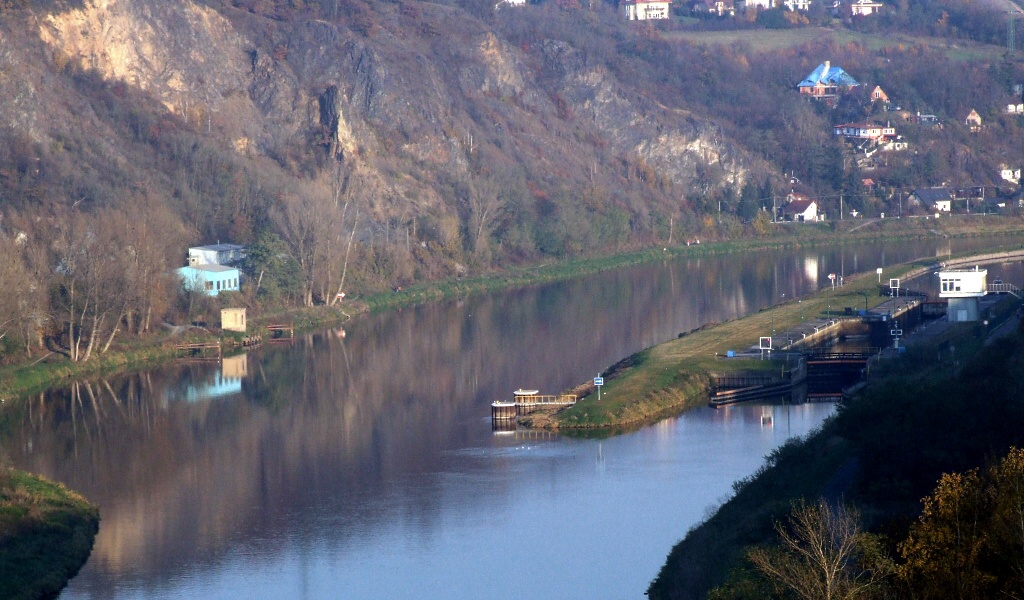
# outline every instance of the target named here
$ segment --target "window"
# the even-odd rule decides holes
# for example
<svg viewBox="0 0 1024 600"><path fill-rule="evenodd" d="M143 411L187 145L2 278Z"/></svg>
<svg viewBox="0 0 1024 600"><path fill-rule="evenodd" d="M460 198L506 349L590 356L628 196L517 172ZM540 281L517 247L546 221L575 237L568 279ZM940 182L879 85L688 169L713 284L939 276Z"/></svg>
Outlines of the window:
<svg viewBox="0 0 1024 600"><path fill-rule="evenodd" d="M213 289L213 282L207 281L205 283L205 290L208 291L212 291Z"/></svg>

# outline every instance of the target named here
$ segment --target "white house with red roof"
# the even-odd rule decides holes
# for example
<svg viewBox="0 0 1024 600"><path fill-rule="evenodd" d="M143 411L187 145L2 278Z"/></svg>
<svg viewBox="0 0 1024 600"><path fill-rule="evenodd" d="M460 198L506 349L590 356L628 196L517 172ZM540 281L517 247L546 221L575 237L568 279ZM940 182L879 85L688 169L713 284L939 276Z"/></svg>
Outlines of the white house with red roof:
<svg viewBox="0 0 1024 600"><path fill-rule="evenodd" d="M787 221L809 222L818 220L818 209L816 201L807 199L808 200L797 200L785 205L781 208L782 218Z"/></svg>
<svg viewBox="0 0 1024 600"><path fill-rule="evenodd" d="M780 208L780 218L785 221L807 222L820 220L817 202L800 193L791 193L787 195L787 203Z"/></svg>
<svg viewBox="0 0 1024 600"><path fill-rule="evenodd" d="M667 19L670 17L670 10L671 0L625 0L620 3L620 14L628 20L644 20Z"/></svg>

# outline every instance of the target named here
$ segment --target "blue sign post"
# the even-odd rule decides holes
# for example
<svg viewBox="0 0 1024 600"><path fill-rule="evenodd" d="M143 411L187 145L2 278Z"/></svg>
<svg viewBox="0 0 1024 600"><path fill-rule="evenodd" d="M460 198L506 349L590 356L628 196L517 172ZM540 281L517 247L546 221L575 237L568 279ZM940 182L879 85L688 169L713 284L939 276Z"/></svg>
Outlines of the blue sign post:
<svg viewBox="0 0 1024 600"><path fill-rule="evenodd" d="M604 383L603 377L599 375L594 378L594 385L598 388L599 403L601 398L601 387Z"/></svg>

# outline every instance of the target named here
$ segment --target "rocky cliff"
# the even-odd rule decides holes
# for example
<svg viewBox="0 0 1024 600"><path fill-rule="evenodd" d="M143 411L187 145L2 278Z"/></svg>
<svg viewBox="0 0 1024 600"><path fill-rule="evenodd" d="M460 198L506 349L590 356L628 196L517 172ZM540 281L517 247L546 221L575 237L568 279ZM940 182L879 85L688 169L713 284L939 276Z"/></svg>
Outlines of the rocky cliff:
<svg viewBox="0 0 1024 600"><path fill-rule="evenodd" d="M104 163L126 180L146 181L153 192L181 197L179 180L205 176L167 162L165 153L182 154L154 142L170 125L191 130L202 145L230 152L233 158L217 158L273 182L277 198L298 194L311 181L338 198L357 199L374 228L424 221L460 239L467 250L477 233L497 248L513 227L508 206L517 206L520 229L552 214L551 197L590 197L594 214L622 213L629 224L625 243L643 244L659 236L652 223L678 218L680 199L701 186L741 185L754 165L715 125L697 118L682 107L658 102L572 41L523 30L524 24L546 18L528 13L554 7L505 8L483 21L458 6L404 0L398 3L326 2L281 14L252 2L195 2L188 0L85 0L79 3L7 11L1 15L0 123L46 152L59 147L71 162ZM490 223L472 196L481 196L482 180L498 181L503 219ZM215 217L180 212L201 235L240 236L238 227L197 222ZM579 8L579 15L617 27L613 10L599 6L597 17ZM518 238L505 244L524 255L545 251ZM125 95L154 101L146 110L120 107ZM115 97L100 106L91 90L102 83ZM77 189L78 199L95 200L95 189ZM142 121L133 132L123 130L126 120ZM269 219L265 207L247 223ZM141 162L138 152L156 154ZM570 202L558 207L563 218Z"/></svg>

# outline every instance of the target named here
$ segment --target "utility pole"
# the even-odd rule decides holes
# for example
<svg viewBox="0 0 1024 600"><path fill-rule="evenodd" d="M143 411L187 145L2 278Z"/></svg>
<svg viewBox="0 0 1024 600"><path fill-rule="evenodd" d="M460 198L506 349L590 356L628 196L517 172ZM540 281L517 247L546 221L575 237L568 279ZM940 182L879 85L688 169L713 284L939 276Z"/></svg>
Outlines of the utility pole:
<svg viewBox="0 0 1024 600"><path fill-rule="evenodd" d="M841 193L839 197L840 201L840 220L843 220L843 214L844 210L843 205L843 196Z"/></svg>

